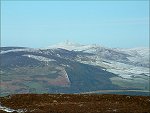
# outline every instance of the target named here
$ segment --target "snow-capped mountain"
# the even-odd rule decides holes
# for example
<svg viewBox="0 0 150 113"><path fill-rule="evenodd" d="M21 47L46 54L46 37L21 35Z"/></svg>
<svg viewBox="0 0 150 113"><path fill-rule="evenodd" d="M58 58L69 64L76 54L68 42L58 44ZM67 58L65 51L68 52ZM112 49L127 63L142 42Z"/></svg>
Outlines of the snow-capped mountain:
<svg viewBox="0 0 150 113"><path fill-rule="evenodd" d="M90 91L102 90L106 90L110 89L113 90L126 89L149 90L149 80L150 76L149 71L149 48L133 48L129 49L113 48L101 47L103 46L92 44L94 45L84 45L70 42L66 42L50 46L45 49L39 49L20 47L1 47L1 51L0 55L1 59L1 79L2 77L1 86L1 94L6 95L4 94L19 93L43 93L47 92L52 93L78 93Z"/></svg>
<svg viewBox="0 0 150 113"><path fill-rule="evenodd" d="M83 62L79 56L78 62L79 61L83 63L89 64L96 65L106 68L107 71L117 74L122 77L125 78L130 78L133 76L138 76L143 74L147 76L149 76L149 48L139 48L123 49L117 48L119 49L114 48L110 48L102 47L98 45L81 45L83 46L78 46L73 49L76 51L82 51L87 53L91 53L95 55L91 56L87 56L89 60ZM63 47L67 47L65 43ZM70 46L71 46L71 44L67 45ZM68 50L70 49L68 46ZM58 45L57 47L59 47Z"/></svg>

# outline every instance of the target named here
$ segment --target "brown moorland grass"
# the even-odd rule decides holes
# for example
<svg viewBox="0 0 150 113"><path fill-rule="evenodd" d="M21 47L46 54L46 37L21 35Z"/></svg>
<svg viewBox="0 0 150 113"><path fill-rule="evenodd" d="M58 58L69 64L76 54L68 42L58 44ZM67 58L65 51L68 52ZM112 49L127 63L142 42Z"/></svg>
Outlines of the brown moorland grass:
<svg viewBox="0 0 150 113"><path fill-rule="evenodd" d="M120 95L102 94L104 95L96 94L15 94L17 95L12 95L4 97L0 97L0 101L2 106L5 106L16 110L19 109L26 111L26 113L150 113L150 96L134 96L124 95ZM5 113L7 112L1 111L0 112L1 113Z"/></svg>

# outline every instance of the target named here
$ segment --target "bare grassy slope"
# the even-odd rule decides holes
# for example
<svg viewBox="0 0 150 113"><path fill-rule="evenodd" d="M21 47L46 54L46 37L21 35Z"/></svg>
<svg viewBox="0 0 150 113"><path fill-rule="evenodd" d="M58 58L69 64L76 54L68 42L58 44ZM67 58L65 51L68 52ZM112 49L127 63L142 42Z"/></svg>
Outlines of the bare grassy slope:
<svg viewBox="0 0 150 113"><path fill-rule="evenodd" d="M1 105L9 108L17 110L20 109L26 111L26 113L31 113L29 112L38 113L117 113L150 113L150 97L146 96L137 96L117 95L106 95L86 94L75 94L77 95L70 94L72 95L66 94L16 94L18 95L14 95L5 97L0 97L0 99Z"/></svg>

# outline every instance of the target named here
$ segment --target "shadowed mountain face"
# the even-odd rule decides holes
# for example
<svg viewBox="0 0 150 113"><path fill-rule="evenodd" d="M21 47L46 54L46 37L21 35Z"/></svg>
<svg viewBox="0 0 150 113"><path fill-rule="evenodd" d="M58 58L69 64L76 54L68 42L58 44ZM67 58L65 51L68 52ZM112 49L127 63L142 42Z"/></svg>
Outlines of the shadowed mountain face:
<svg viewBox="0 0 150 113"><path fill-rule="evenodd" d="M135 49L133 53L132 50L127 50L111 49L98 46L83 46L77 47L73 46L70 51L69 47L71 44L67 46L68 49L64 48L66 46L51 47L47 49L38 49L19 47L1 47L1 55L0 53L1 60L1 64L0 68L1 72L1 90L0 95L6 95L16 93L79 93L95 91L100 90L110 90L127 89L148 90L149 86L148 84L149 74L148 69L147 56L143 56L137 52L137 56L133 55L135 53ZM143 62L139 61L142 60Z"/></svg>

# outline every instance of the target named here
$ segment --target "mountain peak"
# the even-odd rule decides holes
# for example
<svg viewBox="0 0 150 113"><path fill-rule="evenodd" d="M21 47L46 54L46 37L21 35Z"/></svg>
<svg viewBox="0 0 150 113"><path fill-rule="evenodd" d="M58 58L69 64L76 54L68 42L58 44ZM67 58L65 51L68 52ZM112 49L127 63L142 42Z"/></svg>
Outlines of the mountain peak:
<svg viewBox="0 0 150 113"><path fill-rule="evenodd" d="M68 50L81 51L90 49L95 48L101 48L103 47L97 44L90 44L86 45L74 42L72 42L68 40L65 41L54 45L52 45L47 48L54 49L60 48Z"/></svg>
<svg viewBox="0 0 150 113"><path fill-rule="evenodd" d="M85 45L82 45L78 43L69 41L70 40L66 40L66 41L53 45L52 45L47 48L61 48L69 50L75 50L76 48L84 46Z"/></svg>
<svg viewBox="0 0 150 113"><path fill-rule="evenodd" d="M73 46L83 46L81 44L74 42L72 42L68 40L64 41L66 42L59 43L62 45Z"/></svg>

